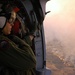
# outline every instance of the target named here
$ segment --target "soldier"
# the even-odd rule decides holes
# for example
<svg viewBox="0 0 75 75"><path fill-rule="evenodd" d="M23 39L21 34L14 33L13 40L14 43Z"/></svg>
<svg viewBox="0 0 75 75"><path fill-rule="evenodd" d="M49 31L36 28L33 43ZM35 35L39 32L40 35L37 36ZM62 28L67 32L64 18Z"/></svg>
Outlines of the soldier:
<svg viewBox="0 0 75 75"><path fill-rule="evenodd" d="M11 41L8 37L9 34L11 34L11 30L14 24L14 22L16 18L16 14L13 10L10 14L6 13L4 13L0 14L0 75L35 75L34 70L36 66L36 59L34 54L30 46L31 45L29 45L24 41L18 37L13 35L11 36L12 40ZM29 40L25 40L31 42L32 40L31 41L32 36L29 36Z"/></svg>

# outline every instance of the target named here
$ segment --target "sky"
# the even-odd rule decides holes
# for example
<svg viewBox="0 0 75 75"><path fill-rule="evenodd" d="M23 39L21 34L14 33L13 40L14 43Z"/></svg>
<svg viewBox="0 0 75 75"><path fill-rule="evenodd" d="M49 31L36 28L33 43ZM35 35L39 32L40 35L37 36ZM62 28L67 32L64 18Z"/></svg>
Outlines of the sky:
<svg viewBox="0 0 75 75"><path fill-rule="evenodd" d="M70 59L71 60L75 60L74 57L75 59L75 0L52 0L48 2L47 1L46 7L46 11L52 11L45 16L44 24L45 36L46 42L47 42L55 38L57 38L59 40L65 45L66 49L64 50L66 53L66 59L67 57L67 56L71 56Z"/></svg>

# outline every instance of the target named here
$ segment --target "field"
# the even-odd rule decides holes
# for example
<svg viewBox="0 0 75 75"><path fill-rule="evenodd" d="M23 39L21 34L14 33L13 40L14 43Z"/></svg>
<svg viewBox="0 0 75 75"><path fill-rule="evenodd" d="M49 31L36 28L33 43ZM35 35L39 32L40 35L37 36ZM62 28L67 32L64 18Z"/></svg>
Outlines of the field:
<svg viewBox="0 0 75 75"><path fill-rule="evenodd" d="M70 60L71 54L70 57L67 56L68 52L67 53L68 49L67 51L64 45L65 44L60 43L62 42L56 39L53 40L52 40L48 42L47 41L46 48L46 55L47 53L46 60L47 58L46 62L47 61L46 63L47 67L51 70L52 74L53 75L75 75L75 66L73 65L75 65L73 62L72 64ZM65 61L66 55L68 59L66 60ZM73 56L73 58L74 58L74 57Z"/></svg>

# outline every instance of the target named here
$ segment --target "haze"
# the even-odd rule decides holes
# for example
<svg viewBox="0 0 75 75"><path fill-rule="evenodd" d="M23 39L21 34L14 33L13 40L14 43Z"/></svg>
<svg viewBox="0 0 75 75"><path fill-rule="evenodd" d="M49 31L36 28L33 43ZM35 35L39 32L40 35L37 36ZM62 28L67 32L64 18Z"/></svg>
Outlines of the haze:
<svg viewBox="0 0 75 75"><path fill-rule="evenodd" d="M64 43L65 50L64 51L65 55L65 59L69 58L69 61L70 59L72 63L72 60L74 64L75 62L74 63L75 57L75 0L70 1L72 0L52 0L49 2L53 3L53 1L55 5L55 2L57 6L55 6L53 7L53 9L52 7L51 9L52 3L50 7L50 4L48 3L49 4L45 6L47 6L46 11L51 10L51 12L46 15L44 22L45 35L46 41L47 42L54 39L55 38L62 42L63 45ZM56 8L55 10L54 8L55 7Z"/></svg>

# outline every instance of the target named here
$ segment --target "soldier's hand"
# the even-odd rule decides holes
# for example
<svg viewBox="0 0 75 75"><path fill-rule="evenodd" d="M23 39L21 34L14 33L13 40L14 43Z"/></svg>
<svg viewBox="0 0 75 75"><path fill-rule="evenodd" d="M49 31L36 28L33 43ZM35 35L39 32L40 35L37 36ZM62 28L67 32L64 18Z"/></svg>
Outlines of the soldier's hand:
<svg viewBox="0 0 75 75"><path fill-rule="evenodd" d="M34 36L33 35L29 35L30 39L33 40Z"/></svg>

